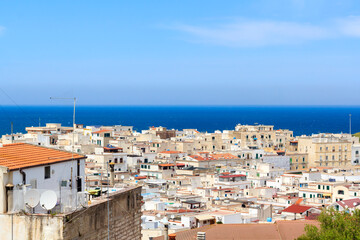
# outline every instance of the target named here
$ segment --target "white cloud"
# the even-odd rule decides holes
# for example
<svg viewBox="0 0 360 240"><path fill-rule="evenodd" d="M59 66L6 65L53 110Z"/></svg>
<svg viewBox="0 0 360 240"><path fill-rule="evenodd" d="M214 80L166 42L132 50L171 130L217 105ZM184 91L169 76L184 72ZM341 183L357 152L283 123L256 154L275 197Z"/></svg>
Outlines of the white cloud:
<svg viewBox="0 0 360 240"><path fill-rule="evenodd" d="M360 16L351 16L346 18L337 20L337 26L341 34L353 37L360 37Z"/></svg>
<svg viewBox="0 0 360 240"><path fill-rule="evenodd" d="M228 46L237 47L255 47L273 45L296 44L317 40L333 38L337 38L345 36L349 37L360 37L360 17L347 17L349 18L339 19L325 25L318 25L303 23L280 21L239 21L227 24L207 27L188 25L178 25L173 28L174 29L189 35L188 41L203 43Z"/></svg>

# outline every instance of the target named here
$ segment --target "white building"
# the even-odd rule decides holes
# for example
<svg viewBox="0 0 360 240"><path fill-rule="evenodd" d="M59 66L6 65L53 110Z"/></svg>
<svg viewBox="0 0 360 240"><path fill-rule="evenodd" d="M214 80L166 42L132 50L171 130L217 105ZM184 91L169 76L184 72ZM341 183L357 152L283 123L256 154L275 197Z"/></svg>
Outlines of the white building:
<svg viewBox="0 0 360 240"><path fill-rule="evenodd" d="M360 165L360 144L354 144L356 145L352 145L351 161L352 165Z"/></svg>
<svg viewBox="0 0 360 240"><path fill-rule="evenodd" d="M86 204L85 188L85 156L63 151L28 144L18 143L16 144L10 144L0 147L0 185L2 186L0 192L0 213L25 211L29 212L31 210L36 213L42 213L46 212L39 204L33 209L29 209L25 201L26 192L31 189L35 189L40 194L48 190L54 191L57 196L56 211L62 212L75 209L80 204ZM82 200L78 199L82 196Z"/></svg>

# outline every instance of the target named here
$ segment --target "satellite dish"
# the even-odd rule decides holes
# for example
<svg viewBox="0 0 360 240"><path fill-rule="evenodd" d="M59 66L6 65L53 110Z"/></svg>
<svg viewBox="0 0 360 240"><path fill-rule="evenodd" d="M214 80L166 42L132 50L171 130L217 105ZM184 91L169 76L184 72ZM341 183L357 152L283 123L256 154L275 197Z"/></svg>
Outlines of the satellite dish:
<svg viewBox="0 0 360 240"><path fill-rule="evenodd" d="M125 178L124 175L121 175L121 179L124 179Z"/></svg>
<svg viewBox="0 0 360 240"><path fill-rule="evenodd" d="M40 204L44 209L49 210L50 210L55 207L55 206L57 202L57 196L55 192L51 190L47 190L41 194L40 200Z"/></svg>
<svg viewBox="0 0 360 240"><path fill-rule="evenodd" d="M36 190L32 189L28 191L27 191L24 197L25 203L27 205L32 208L34 208L38 205L40 198L40 193Z"/></svg>

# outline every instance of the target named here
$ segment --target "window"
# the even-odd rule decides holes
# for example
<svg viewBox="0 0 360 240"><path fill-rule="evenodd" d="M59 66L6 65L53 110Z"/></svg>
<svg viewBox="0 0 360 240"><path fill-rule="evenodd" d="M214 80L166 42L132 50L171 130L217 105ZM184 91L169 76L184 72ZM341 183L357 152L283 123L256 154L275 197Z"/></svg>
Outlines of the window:
<svg viewBox="0 0 360 240"><path fill-rule="evenodd" d="M321 185L318 185L318 189L321 189Z"/></svg>
<svg viewBox="0 0 360 240"><path fill-rule="evenodd" d="M326 190L330 190L330 186L326 186Z"/></svg>
<svg viewBox="0 0 360 240"><path fill-rule="evenodd" d="M344 191L342 190L338 190L338 194L340 195L344 195Z"/></svg>
<svg viewBox="0 0 360 240"><path fill-rule="evenodd" d="M45 179L49 179L51 176L51 171L50 173L51 169L50 166L46 166L44 169L44 173Z"/></svg>

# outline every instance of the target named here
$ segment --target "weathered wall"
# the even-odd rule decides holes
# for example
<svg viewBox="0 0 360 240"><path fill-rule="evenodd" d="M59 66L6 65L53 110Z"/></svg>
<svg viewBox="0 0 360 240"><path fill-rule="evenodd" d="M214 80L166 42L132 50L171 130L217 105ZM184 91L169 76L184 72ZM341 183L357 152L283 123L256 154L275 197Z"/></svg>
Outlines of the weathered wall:
<svg viewBox="0 0 360 240"><path fill-rule="evenodd" d="M1 234L0 239L5 240L15 240L19 239L24 240L56 240L63 239L63 234L62 230L63 222L63 217L59 216L44 215L40 215L6 214L0 214L0 232Z"/></svg>
<svg viewBox="0 0 360 240"><path fill-rule="evenodd" d="M129 240L141 240L141 187L136 187L131 189L127 189L121 192L110 194L109 208L110 222L110 230L109 228L110 239ZM67 215L64 219L64 230L63 235L64 239L76 239L78 240L83 239L90 240L107 239L108 235L108 203L106 200L96 204L82 211Z"/></svg>

